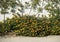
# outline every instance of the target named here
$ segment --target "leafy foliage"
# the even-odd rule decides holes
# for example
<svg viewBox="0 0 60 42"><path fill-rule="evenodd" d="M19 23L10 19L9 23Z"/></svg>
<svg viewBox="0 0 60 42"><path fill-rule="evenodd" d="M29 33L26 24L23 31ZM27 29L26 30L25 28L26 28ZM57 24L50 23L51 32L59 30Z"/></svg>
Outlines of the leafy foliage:
<svg viewBox="0 0 60 42"><path fill-rule="evenodd" d="M31 6L30 3L25 2L26 6L27 4L28 6L27 5L25 9L25 7L19 0L0 0L0 5L1 13L2 15L3 13L5 18L5 14L8 13L9 7L14 8L10 11L14 13L15 12L15 7L18 6L19 7L18 12L19 10L22 14L22 16L20 16L19 12L16 16L15 13L14 15L10 20L8 17L6 21L4 17L4 23L2 22L0 22L0 36L2 34L6 34L10 32L13 33L11 32L15 32L17 36L18 35L29 36L33 36L31 37L36 36L41 36L54 35L60 35L60 7L59 9L60 4L60 0L48 0L50 1L45 0L42 0L46 2L47 1L47 3L48 3L45 7L44 9L48 11L50 14L51 16L51 14L53 15L48 18L46 17L41 17L43 18L39 17L35 17L34 15L32 16L28 16L24 15L23 17L24 10L27 9L28 9L28 7L31 9L33 9L37 10L38 14L39 13L43 11L43 7L40 6L40 4L43 6L40 2L42 1L40 0L31 0ZM16 1L17 1L17 2L16 3ZM32 8L30 8L30 7L31 7ZM31 10L30 11L31 13ZM29 14L30 14L30 13L29 12Z"/></svg>
<svg viewBox="0 0 60 42"><path fill-rule="evenodd" d="M39 18L41 17L38 18L33 15L34 16L29 16L29 17L25 15L23 17L21 16L13 15L15 16L11 19L8 18L5 22L6 27L4 28L6 29L3 29L3 23L0 23L1 24L0 27L1 25L0 30L0 32L4 32L1 30L2 29L5 30L3 31L7 33L12 32L10 33L15 32L16 34L16 35L29 36L35 37L35 36L39 37L37 36L41 36L54 35L60 35L60 18L58 17L57 19L56 16L52 17L51 16L48 20L47 17L45 17Z"/></svg>

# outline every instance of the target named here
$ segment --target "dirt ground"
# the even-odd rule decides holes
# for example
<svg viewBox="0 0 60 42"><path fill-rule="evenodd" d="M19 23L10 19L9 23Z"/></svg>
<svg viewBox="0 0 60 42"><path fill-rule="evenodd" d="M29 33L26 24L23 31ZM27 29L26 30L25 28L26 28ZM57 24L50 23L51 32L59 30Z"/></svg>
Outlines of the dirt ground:
<svg viewBox="0 0 60 42"><path fill-rule="evenodd" d="M19 37L0 37L0 42L60 42L60 36L52 36L40 37L25 37L19 36L21 37L17 36Z"/></svg>

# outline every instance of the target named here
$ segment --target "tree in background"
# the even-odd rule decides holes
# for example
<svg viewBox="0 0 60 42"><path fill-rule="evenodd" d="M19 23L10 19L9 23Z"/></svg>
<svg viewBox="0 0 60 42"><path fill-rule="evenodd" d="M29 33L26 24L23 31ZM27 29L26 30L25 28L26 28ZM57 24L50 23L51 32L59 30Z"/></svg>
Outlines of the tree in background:
<svg viewBox="0 0 60 42"><path fill-rule="evenodd" d="M46 0L47 4L48 3L45 7L45 9L51 14L49 15L56 16L60 17L60 0Z"/></svg>
<svg viewBox="0 0 60 42"><path fill-rule="evenodd" d="M5 14L9 14L9 11L7 11L11 9L9 8L13 8L14 9L15 8L17 4L16 0L0 0L0 7L1 11L0 9L1 14L4 14L4 26L3 30L4 30L5 26ZM5 31L1 31L3 32Z"/></svg>

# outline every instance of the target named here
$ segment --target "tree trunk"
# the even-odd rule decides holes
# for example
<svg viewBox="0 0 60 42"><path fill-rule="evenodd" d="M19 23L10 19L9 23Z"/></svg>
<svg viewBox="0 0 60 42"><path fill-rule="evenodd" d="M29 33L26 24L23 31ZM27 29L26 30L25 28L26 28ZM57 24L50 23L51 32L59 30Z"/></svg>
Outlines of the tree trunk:
<svg viewBox="0 0 60 42"><path fill-rule="evenodd" d="M5 13L4 16L4 27L3 30L5 27ZM3 31L4 33L4 30Z"/></svg>

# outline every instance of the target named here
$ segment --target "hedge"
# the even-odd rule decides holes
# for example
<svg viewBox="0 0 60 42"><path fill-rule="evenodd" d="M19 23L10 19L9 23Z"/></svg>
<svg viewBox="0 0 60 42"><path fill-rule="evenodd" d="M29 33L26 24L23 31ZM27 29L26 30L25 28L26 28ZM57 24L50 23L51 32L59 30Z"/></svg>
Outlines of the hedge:
<svg viewBox="0 0 60 42"><path fill-rule="evenodd" d="M3 34L7 35L7 33L12 32L10 33L14 32L17 34L15 35L25 36L38 37L42 36L55 35L60 35L60 17L56 16L50 17L49 18L45 17L35 17L34 15L30 16L27 16L26 15L22 16L18 17L20 16L13 16L10 20L8 17L6 21L5 19L5 28L3 28L4 24L3 22L0 22L0 35Z"/></svg>

